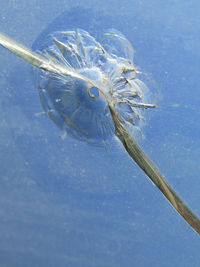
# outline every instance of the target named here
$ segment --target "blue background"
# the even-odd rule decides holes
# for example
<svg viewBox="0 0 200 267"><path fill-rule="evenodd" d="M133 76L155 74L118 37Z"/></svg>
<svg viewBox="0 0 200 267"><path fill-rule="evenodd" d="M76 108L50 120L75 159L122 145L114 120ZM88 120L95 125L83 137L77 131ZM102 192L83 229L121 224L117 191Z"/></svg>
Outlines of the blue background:
<svg viewBox="0 0 200 267"><path fill-rule="evenodd" d="M128 156L119 142L112 140L107 151L103 148L94 147L68 137L63 141L59 140L60 130L45 116L36 117L33 113L42 111L30 68L27 64L1 47L0 52L0 227L0 266L70 266L74 267L147 266L200 266L200 246L199 237L172 208L158 190ZM200 216L200 163L200 126L199 122L200 82L200 30L199 1L187 1L183 0L171 1L136 1L130 0L118 1L70 1L62 0L52 1L1 0L0 21L0 31L29 47L36 46L49 31L57 29L80 27L97 36L106 28L113 27L123 32L131 42L135 50L134 62L146 74L146 82L159 108L147 112L147 123L143 129L144 137L139 143L143 150L159 169L169 183L198 216Z"/></svg>

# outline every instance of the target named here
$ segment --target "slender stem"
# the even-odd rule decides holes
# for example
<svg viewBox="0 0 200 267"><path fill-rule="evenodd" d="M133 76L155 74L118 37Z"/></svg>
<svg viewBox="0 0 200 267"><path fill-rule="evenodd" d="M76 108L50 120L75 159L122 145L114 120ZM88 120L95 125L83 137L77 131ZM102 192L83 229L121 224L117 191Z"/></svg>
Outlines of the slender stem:
<svg viewBox="0 0 200 267"><path fill-rule="evenodd" d="M103 90L96 85L92 80L84 76L76 71L76 72L72 70L65 65L64 66L61 64L52 60L50 56L49 55L49 59L45 57L31 51L31 50L15 41L8 37L2 33L0 33L0 45L1 45L6 48L19 57L33 66L43 70L62 75L66 75L70 76L74 78L77 78L83 81L87 82L91 85L98 88L98 90L99 90L104 94Z"/></svg>
<svg viewBox="0 0 200 267"><path fill-rule="evenodd" d="M130 156L145 173L151 181L155 184L176 210L194 230L200 235L200 221L198 217L192 213L192 212L184 203L175 192L167 183L163 177L137 145L133 138L129 133L124 126L121 118L112 105L110 105L110 110L115 127L115 133L116 135L122 143L124 147Z"/></svg>

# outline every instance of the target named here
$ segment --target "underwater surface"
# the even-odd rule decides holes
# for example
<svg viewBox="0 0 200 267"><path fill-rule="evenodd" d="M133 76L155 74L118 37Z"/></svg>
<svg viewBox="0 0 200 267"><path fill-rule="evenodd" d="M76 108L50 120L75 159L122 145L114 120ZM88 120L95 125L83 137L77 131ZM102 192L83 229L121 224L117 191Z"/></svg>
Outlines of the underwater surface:
<svg viewBox="0 0 200 267"><path fill-rule="evenodd" d="M199 266L200 259L199 250L199 237L176 212L159 191L147 178L137 165L131 160L121 144L114 138L105 146L94 146L67 135L64 140L60 140L62 132L46 115L34 116L43 111L39 98L33 70L29 65L5 49L0 47L0 211L0 266L89 266L93 267L114 266ZM158 108L145 111L146 122L141 129L143 134L136 137L137 142L173 188L199 217L200 185L199 171L200 142L199 103L200 98L199 85L200 55L199 42L200 20L198 11L200 7L199 1L168 1L164 4L160 1L83 1L44 1L33 0L28 2L24 0L8 1L2 0L0 14L0 31L36 51L50 32L82 28L98 39L108 29L115 28L125 35L134 48L134 63L143 74L139 78L145 82L149 89L148 96L152 103L156 104Z"/></svg>

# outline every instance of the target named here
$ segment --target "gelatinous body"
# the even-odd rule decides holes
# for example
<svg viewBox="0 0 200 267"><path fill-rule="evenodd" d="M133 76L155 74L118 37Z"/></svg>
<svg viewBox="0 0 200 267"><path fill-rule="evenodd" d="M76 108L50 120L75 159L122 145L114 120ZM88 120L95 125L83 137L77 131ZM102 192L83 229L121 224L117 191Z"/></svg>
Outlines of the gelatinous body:
<svg viewBox="0 0 200 267"><path fill-rule="evenodd" d="M136 78L136 69L133 64L132 60L133 56L133 48L126 38L120 33L114 30L107 32L104 36L102 45L93 38L88 32L79 29L75 31L56 32L50 35L45 41L46 47L40 53L48 59L61 65L87 78L94 83L93 85L82 79L68 75L57 74L36 68L36 82L39 92L41 102L44 109L52 120L62 129L76 138L87 141L93 144L98 142L105 141L114 135L114 127L109 108L108 101L112 102L125 121L136 128L139 124L142 118L142 109L152 105L144 105L146 87L140 80Z"/></svg>

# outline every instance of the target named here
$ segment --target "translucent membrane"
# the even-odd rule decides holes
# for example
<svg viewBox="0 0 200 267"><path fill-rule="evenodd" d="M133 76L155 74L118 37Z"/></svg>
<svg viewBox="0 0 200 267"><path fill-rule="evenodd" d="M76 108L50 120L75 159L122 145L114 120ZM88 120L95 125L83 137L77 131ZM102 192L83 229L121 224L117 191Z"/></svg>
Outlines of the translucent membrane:
<svg viewBox="0 0 200 267"><path fill-rule="evenodd" d="M139 124L142 118L142 109L149 107L143 103L147 94L147 90L144 84L140 80L136 78L136 69L133 64L132 60L133 56L133 48L126 38L120 33L114 30L108 31L104 36L102 45L86 31L79 29L75 31L65 31L52 33L45 41L46 47L40 51L40 54L52 62L59 64L73 72L80 74L89 79L89 81L68 75L57 74L40 69L36 69L36 85L38 89L42 106L52 120L62 129L74 137L92 144L102 143L114 135L114 126L110 114L108 102L112 102L125 121L136 129L139 129Z"/></svg>

